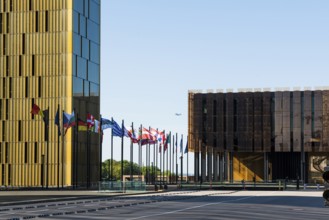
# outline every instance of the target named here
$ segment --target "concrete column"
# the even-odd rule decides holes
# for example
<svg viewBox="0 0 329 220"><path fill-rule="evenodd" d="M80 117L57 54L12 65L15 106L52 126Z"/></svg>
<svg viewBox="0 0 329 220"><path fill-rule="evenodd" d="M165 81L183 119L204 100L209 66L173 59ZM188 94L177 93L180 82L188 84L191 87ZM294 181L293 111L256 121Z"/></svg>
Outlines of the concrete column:
<svg viewBox="0 0 329 220"><path fill-rule="evenodd" d="M199 181L199 174L200 176L199 169L199 152L195 152L194 155L194 181L197 182Z"/></svg>
<svg viewBox="0 0 329 220"><path fill-rule="evenodd" d="M234 180L233 175L234 177L233 172L233 152L230 152L229 155L229 177L231 184Z"/></svg>
<svg viewBox="0 0 329 220"><path fill-rule="evenodd" d="M213 162L212 163L213 159L212 161L213 153L213 148L209 148L211 149L208 149L207 154L207 178L209 182L213 180L212 170Z"/></svg>
<svg viewBox="0 0 329 220"><path fill-rule="evenodd" d="M214 152L213 155L213 169L214 181L218 181L218 153L216 147L213 152Z"/></svg>
<svg viewBox="0 0 329 220"><path fill-rule="evenodd" d="M266 152L264 152L264 182L268 182L268 153Z"/></svg>
<svg viewBox="0 0 329 220"><path fill-rule="evenodd" d="M205 149L201 149L201 177L203 182L206 181L206 151Z"/></svg>

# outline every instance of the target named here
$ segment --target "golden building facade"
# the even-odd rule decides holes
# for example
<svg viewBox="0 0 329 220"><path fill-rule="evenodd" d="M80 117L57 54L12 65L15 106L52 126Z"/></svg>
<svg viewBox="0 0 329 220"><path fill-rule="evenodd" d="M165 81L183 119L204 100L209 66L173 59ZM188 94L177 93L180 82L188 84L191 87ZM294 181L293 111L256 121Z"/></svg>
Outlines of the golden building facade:
<svg viewBox="0 0 329 220"><path fill-rule="evenodd" d="M82 186L90 185L99 180L100 151L98 135L91 134L90 153L86 145L87 138L85 134L79 134L78 141L74 142L74 130L70 129L65 136L58 137L57 128L54 122L57 109L70 113L74 110L78 113L80 118L85 119L88 112L98 117L100 109L100 0L0 0L0 164L0 186L34 187L47 186L51 187L76 185ZM41 117L31 114L32 104L37 104L42 110L49 109L49 139L45 141L44 123ZM59 118L62 122L62 113Z"/></svg>

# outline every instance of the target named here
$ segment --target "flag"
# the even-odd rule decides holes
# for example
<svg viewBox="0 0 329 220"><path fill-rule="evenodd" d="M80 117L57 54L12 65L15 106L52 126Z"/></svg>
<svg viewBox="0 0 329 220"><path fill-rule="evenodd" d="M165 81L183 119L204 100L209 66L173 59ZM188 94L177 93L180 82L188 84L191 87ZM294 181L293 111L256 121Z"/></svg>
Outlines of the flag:
<svg viewBox="0 0 329 220"><path fill-rule="evenodd" d="M180 153L183 153L183 138L182 136L180 143Z"/></svg>
<svg viewBox="0 0 329 220"><path fill-rule="evenodd" d="M59 126L58 127L58 136L60 136L61 135L60 126L59 109L58 107L55 118L55 125Z"/></svg>
<svg viewBox="0 0 329 220"><path fill-rule="evenodd" d="M131 137L129 135L129 131L126 129L124 125L122 125L123 129L122 128L123 132L123 136L127 137Z"/></svg>
<svg viewBox="0 0 329 220"><path fill-rule="evenodd" d="M131 126L128 131L128 136L132 139L130 140L134 143L138 143L138 140L136 136L135 131Z"/></svg>
<svg viewBox="0 0 329 220"><path fill-rule="evenodd" d="M87 115L87 125L90 130L93 130L91 128L93 127L95 123L95 119L94 116L89 113Z"/></svg>
<svg viewBox="0 0 329 220"><path fill-rule="evenodd" d="M38 105L34 104L33 104L31 112L33 115L39 115L43 117L43 111L41 111Z"/></svg>
<svg viewBox="0 0 329 220"><path fill-rule="evenodd" d="M164 144L164 151L166 151L168 147L168 144L171 143L171 131L167 136L167 137Z"/></svg>
<svg viewBox="0 0 329 220"><path fill-rule="evenodd" d="M75 126L75 117L74 112L73 110L72 114L69 114L63 111L63 127L65 128L65 132L64 135L66 134L67 130L71 127Z"/></svg>
<svg viewBox="0 0 329 220"><path fill-rule="evenodd" d="M122 137L123 133L123 132L119 125L116 121L113 120L112 122L113 122L112 130L112 134L113 136L117 136Z"/></svg>
<svg viewBox="0 0 329 220"><path fill-rule="evenodd" d="M78 119L78 131L87 131L88 129L87 122L84 121L79 118Z"/></svg>
<svg viewBox="0 0 329 220"><path fill-rule="evenodd" d="M187 139L186 146L186 147L184 151L184 155L186 153L188 153L188 141Z"/></svg>
<svg viewBox="0 0 329 220"><path fill-rule="evenodd" d="M101 129L104 130L110 128L114 127L113 126L113 122L111 120L103 118L101 118L101 125L102 123Z"/></svg>
<svg viewBox="0 0 329 220"><path fill-rule="evenodd" d="M155 136L152 135L148 129L144 128L142 128L142 131L141 129L140 134L138 138L140 140L149 140L154 141L156 140Z"/></svg>
<svg viewBox="0 0 329 220"><path fill-rule="evenodd" d="M94 120L94 126L92 127L92 131L96 133L99 133L100 131L100 121L99 121L95 119Z"/></svg>
<svg viewBox="0 0 329 220"><path fill-rule="evenodd" d="M174 149L175 149L176 146L176 152L177 154L177 141L178 137L177 139L177 133L176 133L175 146L173 149L173 151L175 151ZM175 153L175 152L174 152L174 153Z"/></svg>

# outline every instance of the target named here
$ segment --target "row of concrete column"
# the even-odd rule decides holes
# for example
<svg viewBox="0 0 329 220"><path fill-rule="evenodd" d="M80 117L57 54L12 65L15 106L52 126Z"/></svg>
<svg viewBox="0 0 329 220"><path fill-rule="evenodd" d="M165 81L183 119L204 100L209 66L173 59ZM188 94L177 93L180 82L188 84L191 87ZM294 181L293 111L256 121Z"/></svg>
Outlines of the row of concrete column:
<svg viewBox="0 0 329 220"><path fill-rule="evenodd" d="M194 167L195 174L194 179L195 182L208 182L212 181L217 182L234 182L233 173L233 160L234 152L218 152L213 149L210 150L202 150L198 152L195 152ZM269 169L269 164L268 153L264 153L264 172L263 181L268 182L270 178Z"/></svg>

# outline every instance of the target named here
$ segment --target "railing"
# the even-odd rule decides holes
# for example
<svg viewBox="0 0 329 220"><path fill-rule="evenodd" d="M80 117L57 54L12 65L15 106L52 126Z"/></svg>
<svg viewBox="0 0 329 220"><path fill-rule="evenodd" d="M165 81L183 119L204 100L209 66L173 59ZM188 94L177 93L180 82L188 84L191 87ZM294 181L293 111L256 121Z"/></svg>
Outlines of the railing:
<svg viewBox="0 0 329 220"><path fill-rule="evenodd" d="M131 191L146 191L146 186L144 182L140 181L124 181L126 182L118 181L100 181L99 184L99 191L102 192L107 192L105 191L114 192L118 192L123 193Z"/></svg>

